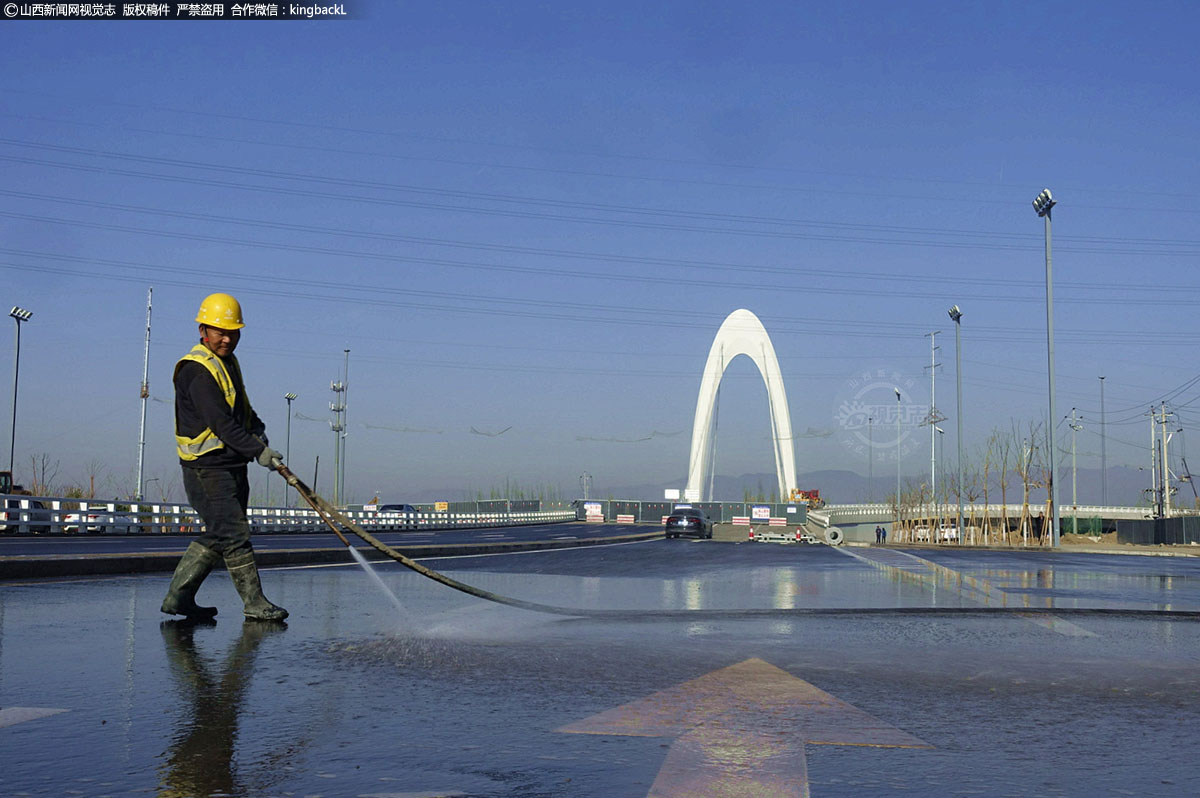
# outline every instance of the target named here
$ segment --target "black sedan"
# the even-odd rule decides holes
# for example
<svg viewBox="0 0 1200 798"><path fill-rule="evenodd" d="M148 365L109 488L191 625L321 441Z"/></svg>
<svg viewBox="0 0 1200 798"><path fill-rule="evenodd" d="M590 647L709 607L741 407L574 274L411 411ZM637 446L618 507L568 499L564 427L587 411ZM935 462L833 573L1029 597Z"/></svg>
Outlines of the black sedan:
<svg viewBox="0 0 1200 798"><path fill-rule="evenodd" d="M693 508L675 508L665 521L665 537L670 538L678 538L681 534L711 539L713 535L712 523L708 516L700 510Z"/></svg>

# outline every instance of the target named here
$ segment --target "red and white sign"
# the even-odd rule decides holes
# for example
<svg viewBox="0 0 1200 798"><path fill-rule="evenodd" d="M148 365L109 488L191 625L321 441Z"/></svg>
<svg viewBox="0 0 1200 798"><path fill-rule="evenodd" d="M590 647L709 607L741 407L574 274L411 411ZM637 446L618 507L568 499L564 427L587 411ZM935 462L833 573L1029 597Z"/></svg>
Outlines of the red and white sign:
<svg viewBox="0 0 1200 798"><path fill-rule="evenodd" d="M750 525L750 517L733 517L732 521L733 525L748 526Z"/></svg>
<svg viewBox="0 0 1200 798"><path fill-rule="evenodd" d="M618 524L631 524L635 523L634 516L633 514L619 514L615 517Z"/></svg>

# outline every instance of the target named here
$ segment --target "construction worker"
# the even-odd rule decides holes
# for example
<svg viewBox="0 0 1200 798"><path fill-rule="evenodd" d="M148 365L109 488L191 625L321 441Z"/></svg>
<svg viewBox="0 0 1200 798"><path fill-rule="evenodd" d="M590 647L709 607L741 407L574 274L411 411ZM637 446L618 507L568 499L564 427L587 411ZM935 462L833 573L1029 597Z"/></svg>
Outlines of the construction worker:
<svg viewBox="0 0 1200 798"><path fill-rule="evenodd" d="M178 564L161 609L163 613L209 619L217 613L216 608L196 605L196 591L213 568L223 560L244 603L244 615L250 619L282 621L289 613L265 599L253 553L246 511L249 495L247 464L251 459L270 469L283 458L266 444L265 426L251 407L235 352L244 325L240 303L227 293L213 293L202 301L197 316L201 341L177 363L174 370L176 439L188 501L204 521L206 531L190 544Z"/></svg>

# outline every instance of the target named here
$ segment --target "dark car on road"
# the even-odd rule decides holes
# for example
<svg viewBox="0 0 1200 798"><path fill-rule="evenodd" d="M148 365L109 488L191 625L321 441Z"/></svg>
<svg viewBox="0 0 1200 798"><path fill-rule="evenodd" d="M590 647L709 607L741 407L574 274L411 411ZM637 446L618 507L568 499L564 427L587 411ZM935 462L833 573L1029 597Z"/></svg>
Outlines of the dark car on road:
<svg viewBox="0 0 1200 798"><path fill-rule="evenodd" d="M43 503L35 499L24 499L10 498L0 503L0 512L0 532L11 532L40 534L52 532L52 513Z"/></svg>
<svg viewBox="0 0 1200 798"><path fill-rule="evenodd" d="M712 522L704 512L698 509L683 507L676 507L666 519L665 528L665 534L667 538L677 538L681 535L688 535L709 539L713 538Z"/></svg>

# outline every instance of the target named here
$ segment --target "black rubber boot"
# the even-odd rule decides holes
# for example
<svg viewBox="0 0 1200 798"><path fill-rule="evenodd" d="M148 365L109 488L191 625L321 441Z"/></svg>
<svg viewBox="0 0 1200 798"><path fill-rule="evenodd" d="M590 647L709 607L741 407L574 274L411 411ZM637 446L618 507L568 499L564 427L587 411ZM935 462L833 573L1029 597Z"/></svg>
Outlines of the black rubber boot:
<svg viewBox="0 0 1200 798"><path fill-rule="evenodd" d="M201 584L221 558L219 554L196 542L192 542L182 556L175 570L170 586L161 606L161 611L169 615L181 615L191 618L211 618L217 614L217 608L198 606L195 601L195 596Z"/></svg>
<svg viewBox="0 0 1200 798"><path fill-rule="evenodd" d="M245 552L225 558L225 563L236 588L244 603L244 616L256 620L281 621L288 617L288 612L266 599L262 591L261 584L253 552Z"/></svg>

